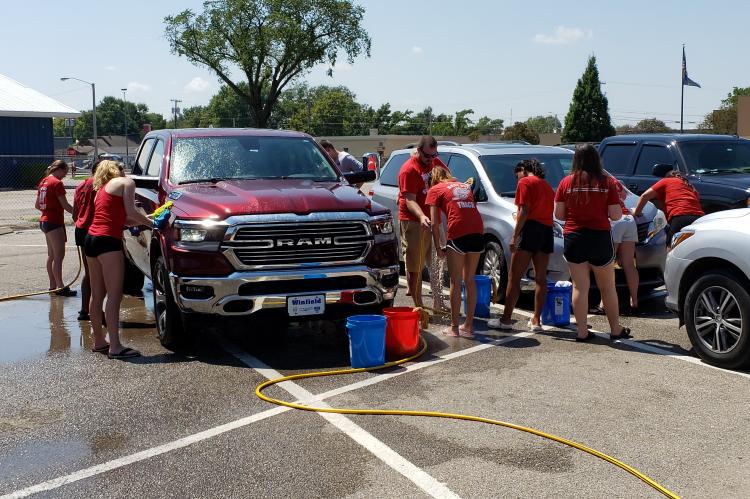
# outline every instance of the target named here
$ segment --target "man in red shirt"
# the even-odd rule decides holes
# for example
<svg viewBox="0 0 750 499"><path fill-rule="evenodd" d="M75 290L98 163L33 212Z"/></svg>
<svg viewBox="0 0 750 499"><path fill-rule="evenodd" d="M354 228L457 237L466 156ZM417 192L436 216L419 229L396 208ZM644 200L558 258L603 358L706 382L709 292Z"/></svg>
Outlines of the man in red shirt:
<svg viewBox="0 0 750 499"><path fill-rule="evenodd" d="M488 320L488 326L501 329L512 329L512 314L520 293L520 280L531 262L532 263L536 282L534 315L528 324L529 329L536 332L542 330L540 318L547 294L547 282L546 277L550 254L554 252L553 217L555 191L545 179L545 170L537 159L528 159L517 164L515 171L518 181L515 200L518 210L515 229L510 244L512 255L503 316L499 319Z"/></svg>
<svg viewBox="0 0 750 499"><path fill-rule="evenodd" d="M408 278L408 291L412 296L415 306L422 307L422 297L421 274L426 262L429 264L431 244L430 234L431 222L425 202L428 190L430 174L434 166L434 162L438 155L436 138L430 136L423 136L418 143L415 153L402 166L398 176L399 194L398 200L399 210L398 216L399 220L401 244Z"/></svg>

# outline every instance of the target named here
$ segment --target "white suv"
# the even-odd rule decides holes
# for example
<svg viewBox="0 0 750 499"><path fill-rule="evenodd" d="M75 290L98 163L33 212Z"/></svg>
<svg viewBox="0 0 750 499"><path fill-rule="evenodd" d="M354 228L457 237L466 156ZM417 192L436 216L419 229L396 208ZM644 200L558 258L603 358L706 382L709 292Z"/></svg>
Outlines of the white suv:
<svg viewBox="0 0 750 499"><path fill-rule="evenodd" d="M729 369L750 368L750 257L747 252L750 247L750 209L737 209L715 213L701 218L674 236L672 249L667 256L665 278L668 293L666 306L679 314L680 326L685 325L691 342L697 354L707 363Z"/></svg>

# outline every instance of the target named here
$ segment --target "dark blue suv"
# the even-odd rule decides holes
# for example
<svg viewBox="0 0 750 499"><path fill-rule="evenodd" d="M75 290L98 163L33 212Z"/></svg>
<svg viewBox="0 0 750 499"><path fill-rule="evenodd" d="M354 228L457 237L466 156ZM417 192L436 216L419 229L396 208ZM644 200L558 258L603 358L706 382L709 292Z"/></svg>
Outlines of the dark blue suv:
<svg viewBox="0 0 750 499"><path fill-rule="evenodd" d="M641 194L673 168L685 174L699 194L704 211L709 213L728 209L750 207L750 141L736 136L693 134L643 134L607 137L599 146L605 169L617 178L635 194Z"/></svg>

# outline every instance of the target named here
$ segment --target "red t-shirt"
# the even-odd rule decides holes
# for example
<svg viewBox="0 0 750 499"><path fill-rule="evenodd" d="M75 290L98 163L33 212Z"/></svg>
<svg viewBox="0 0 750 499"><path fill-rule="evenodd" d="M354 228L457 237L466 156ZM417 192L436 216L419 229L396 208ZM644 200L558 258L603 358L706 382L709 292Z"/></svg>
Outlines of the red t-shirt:
<svg viewBox="0 0 750 499"><path fill-rule="evenodd" d="M688 215L704 215L697 192L686 185L680 178L668 177L660 180L650 188L657 194L659 200L663 203L668 222L675 216Z"/></svg>
<svg viewBox="0 0 750 499"><path fill-rule="evenodd" d="M554 191L547 181L534 175L530 175L520 179L517 185L515 203L518 207L525 205L528 211L527 219L532 220L551 227L553 222L554 199L555 195Z"/></svg>
<svg viewBox="0 0 750 499"><path fill-rule="evenodd" d="M618 197L622 211L623 216L624 215L630 215L631 213L627 207L626 206L622 198L622 194L624 190L624 187L621 182L620 182L616 180L616 186L618 194Z"/></svg>
<svg viewBox="0 0 750 499"><path fill-rule="evenodd" d="M64 209L59 200L59 196L65 196L65 188L62 181L52 175L49 175L41 180L38 186L37 201L42 214L40 218L40 222L46 222L59 225L64 225Z"/></svg>
<svg viewBox="0 0 750 499"><path fill-rule="evenodd" d="M94 213L94 201L96 193L93 189L93 178L90 177L76 187L74 197L74 206L73 216L76 228L87 228L92 224Z"/></svg>
<svg viewBox="0 0 750 499"><path fill-rule="evenodd" d="M560 183L557 189L555 201L566 203L566 216L564 228L564 233L576 232L585 229L609 231L611 227L608 215L608 206L620 204L616 185L617 181L611 177L607 176L601 185L594 183L590 186L585 182L575 188L573 184L573 175L567 175Z"/></svg>
<svg viewBox="0 0 750 499"><path fill-rule="evenodd" d="M454 181L436 183L430 190L426 197L426 205L438 207L447 217L447 239L452 240L470 234L484 234L483 223L472 194L472 189L470 184Z"/></svg>
<svg viewBox="0 0 750 499"><path fill-rule="evenodd" d="M416 156L412 156L401 167L398 178L399 192L398 202L399 204L399 220L410 220L419 221L408 208L403 194L408 193L415 194L417 203L419 204L425 214L428 215L427 208L425 202L429 175L433 167L424 167Z"/></svg>

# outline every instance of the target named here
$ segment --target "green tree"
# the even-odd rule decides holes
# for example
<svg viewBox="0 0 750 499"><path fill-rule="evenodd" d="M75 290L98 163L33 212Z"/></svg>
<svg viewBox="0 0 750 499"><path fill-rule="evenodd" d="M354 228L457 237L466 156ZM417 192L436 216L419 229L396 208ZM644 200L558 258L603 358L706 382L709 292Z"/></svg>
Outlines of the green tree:
<svg viewBox="0 0 750 499"><path fill-rule="evenodd" d="M150 123L152 130L156 130L163 129L167 128L167 121L161 113L149 112L144 115L144 123ZM141 132L142 130L142 124L141 126Z"/></svg>
<svg viewBox="0 0 750 499"><path fill-rule="evenodd" d="M503 130L503 119L492 119L486 116L482 116L477 122L474 127L475 131L479 133L479 135L497 135L502 134Z"/></svg>
<svg viewBox="0 0 750 499"><path fill-rule="evenodd" d="M734 87L733 89L722 102L720 108L713 111L707 115L698 127L711 133L720 134L737 134L737 105L739 97L750 95L750 87L740 88L742 87Z"/></svg>
<svg viewBox="0 0 750 499"><path fill-rule="evenodd" d="M362 133L363 129L361 122L361 107L356 101L356 96L345 87L335 87L327 89L318 96L311 107L310 114L310 122L311 128L310 133L316 136L331 136L358 135Z"/></svg>
<svg viewBox="0 0 750 499"><path fill-rule="evenodd" d="M671 131L669 127L662 121L655 118L648 118L640 121L634 126L633 131L637 133L665 133Z"/></svg>
<svg viewBox="0 0 750 499"><path fill-rule="evenodd" d="M734 108L736 109L738 101L738 97L743 96L750 96L750 87L744 87L746 88L738 87L733 87L733 89L722 102L722 107L727 108Z"/></svg>
<svg viewBox="0 0 750 499"><path fill-rule="evenodd" d="M161 114L155 113L150 113L146 104L140 103L126 102L111 96L106 96L97 106L97 132L99 136L108 135L123 135L126 131L130 135L142 133L143 123L151 123L153 129L166 128L166 122ZM93 137L93 111L83 111L76 121L73 131L73 136L77 139L87 139Z"/></svg>
<svg viewBox="0 0 750 499"><path fill-rule="evenodd" d="M540 115L527 119L525 123L528 127L539 134L546 133L554 133L562 129L562 125L557 117L553 115L544 116Z"/></svg>
<svg viewBox="0 0 750 499"><path fill-rule="evenodd" d="M587 68L577 83L565 122L564 132L562 138L562 142L599 142L604 138L615 134L615 130L611 123L611 119L608 110L608 101L602 92L595 56L591 55L588 61Z"/></svg>
<svg viewBox="0 0 750 499"><path fill-rule="evenodd" d="M199 15L188 9L176 15L165 17L165 33L173 53L184 56L193 63L210 69L250 107L255 126L266 128L283 90L291 83L320 63L328 63L330 76L341 51L350 64L361 52L370 55L371 39L361 24L365 9L347 0L244 0L207 0L203 5L203 12ZM242 74L248 86L244 91L232 74Z"/></svg>
<svg viewBox="0 0 750 499"><path fill-rule="evenodd" d="M534 144L539 144L540 141L538 133L529 127L526 123L517 122L513 125L506 128L503 134L503 140L522 140Z"/></svg>
<svg viewBox="0 0 750 499"><path fill-rule="evenodd" d="M53 133L54 137L67 137L68 130L65 123L65 119L61 118L53 118Z"/></svg>
<svg viewBox="0 0 750 499"><path fill-rule="evenodd" d="M628 134L632 134L637 133L635 129L632 125L628 124L624 124L616 128L617 135L618 134L623 135Z"/></svg>

